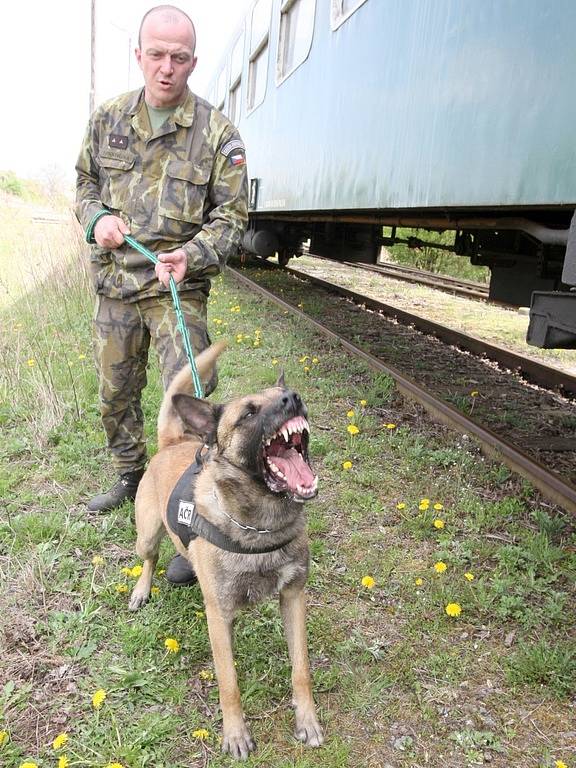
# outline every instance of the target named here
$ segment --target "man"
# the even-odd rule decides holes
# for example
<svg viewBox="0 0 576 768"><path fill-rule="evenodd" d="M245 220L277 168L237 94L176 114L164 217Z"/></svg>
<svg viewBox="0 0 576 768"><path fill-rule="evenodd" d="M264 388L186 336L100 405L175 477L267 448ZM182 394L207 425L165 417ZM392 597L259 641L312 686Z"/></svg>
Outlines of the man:
<svg viewBox="0 0 576 768"><path fill-rule="evenodd" d="M188 89L187 82L196 65L194 24L182 10L168 4L150 9L141 22L136 58L144 76L145 88L119 96L99 107L92 116L77 163L77 192L76 213L92 246L91 265L97 297L94 324L94 338L102 419L118 480L114 487L88 501L89 511L109 511L134 498L146 461L141 394L146 382L146 368L150 339L158 353L164 388L187 360L177 327L169 287L170 274L179 285L180 301L195 354L209 345L206 322L210 278L220 272L229 255L236 251L247 223L247 185L244 146L234 126L220 113ZM168 569L167 578L174 583L190 583L194 577L184 558L174 558ZM154 253L160 261L156 266L124 242L126 233ZM209 394L217 383L212 380L205 394Z"/></svg>

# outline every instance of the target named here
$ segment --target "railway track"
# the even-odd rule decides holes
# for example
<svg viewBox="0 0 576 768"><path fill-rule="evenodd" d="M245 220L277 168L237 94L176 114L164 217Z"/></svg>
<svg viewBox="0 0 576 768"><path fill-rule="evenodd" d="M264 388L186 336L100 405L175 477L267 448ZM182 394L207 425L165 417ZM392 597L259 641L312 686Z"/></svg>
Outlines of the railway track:
<svg viewBox="0 0 576 768"><path fill-rule="evenodd" d="M381 262L377 264L366 264L350 262L342 262L348 266L374 272L403 281L424 285L459 296L485 301L490 301L488 287L480 283L459 279L397 264L390 264Z"/></svg>
<svg viewBox="0 0 576 768"><path fill-rule="evenodd" d="M420 332L413 327L403 326L357 294L352 298L350 292L293 270L243 268L230 270L236 280L309 322L322 334L335 340L374 369L392 377L403 394L418 402L436 419L476 439L485 453L502 462L533 484L548 500L576 514L576 414L572 402L555 392L543 390L522 380L516 373L502 370L486 359L481 359ZM576 380L563 373L569 392L576 393Z"/></svg>

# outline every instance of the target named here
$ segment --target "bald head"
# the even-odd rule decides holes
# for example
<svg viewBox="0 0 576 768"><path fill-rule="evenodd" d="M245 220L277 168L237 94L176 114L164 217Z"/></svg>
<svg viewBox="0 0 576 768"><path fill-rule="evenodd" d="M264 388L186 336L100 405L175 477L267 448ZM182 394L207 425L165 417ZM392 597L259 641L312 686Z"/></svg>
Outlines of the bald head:
<svg viewBox="0 0 576 768"><path fill-rule="evenodd" d="M153 107L172 107L180 104L186 99L188 78L196 66L195 47L196 42L194 25L189 17L182 10L170 5L162 5L151 9L144 17L140 26L138 47L136 51L136 57L144 76L146 103Z"/></svg>
<svg viewBox="0 0 576 768"><path fill-rule="evenodd" d="M147 21L152 19L165 25L170 26L175 26L185 21L189 27L191 38L191 47L193 51L195 50L196 38L195 28L193 23L189 16L182 10L172 5L165 4L151 8L143 17L140 25L138 37L138 47L142 48L142 42L143 30L146 34Z"/></svg>

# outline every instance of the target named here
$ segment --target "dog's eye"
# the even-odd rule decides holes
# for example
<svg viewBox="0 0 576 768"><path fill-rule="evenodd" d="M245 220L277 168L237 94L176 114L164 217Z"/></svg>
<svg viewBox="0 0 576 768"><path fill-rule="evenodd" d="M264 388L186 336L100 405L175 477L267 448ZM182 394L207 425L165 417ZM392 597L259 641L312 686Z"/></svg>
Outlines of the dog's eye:
<svg viewBox="0 0 576 768"><path fill-rule="evenodd" d="M247 407L242 415L242 420L251 418L258 414L258 413L260 409L258 406L252 404L248 406Z"/></svg>

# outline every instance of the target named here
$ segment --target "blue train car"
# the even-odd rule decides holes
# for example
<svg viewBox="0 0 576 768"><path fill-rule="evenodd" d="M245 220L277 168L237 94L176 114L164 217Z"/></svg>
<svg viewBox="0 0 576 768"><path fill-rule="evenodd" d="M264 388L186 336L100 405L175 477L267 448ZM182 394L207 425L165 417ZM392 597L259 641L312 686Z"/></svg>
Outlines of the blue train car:
<svg viewBox="0 0 576 768"><path fill-rule="evenodd" d="M225 52L207 97L237 124L246 144L250 181L250 227L244 247L265 257L276 251L284 264L309 237L311 252L342 259L374 262L382 245L397 242L396 227L417 227L434 231L455 230L454 251L491 267L491 297L517 303L529 303L532 291L555 291L576 283L576 245L568 242L572 216L576 207L576 99L572 96L576 75L576 2L567 0L256 0ZM572 334L576 339L576 311L567 310L574 317Z"/></svg>

